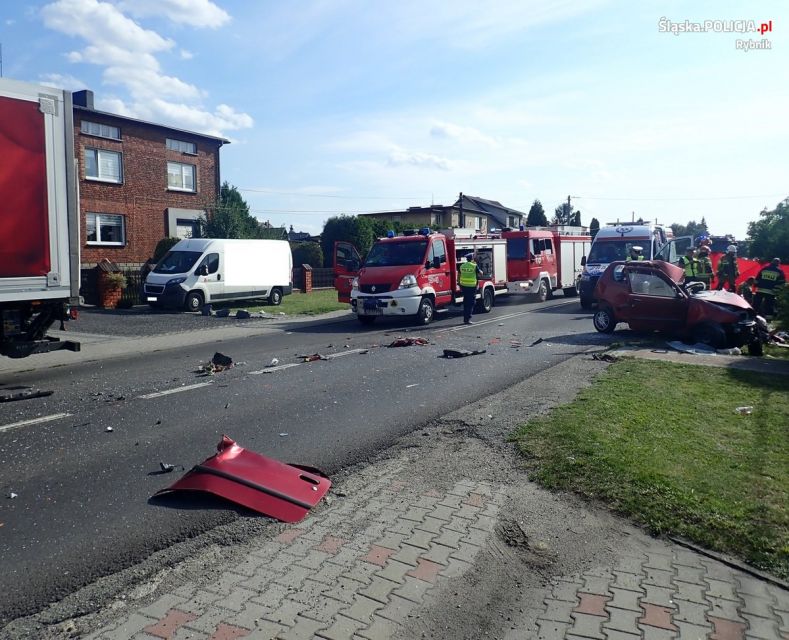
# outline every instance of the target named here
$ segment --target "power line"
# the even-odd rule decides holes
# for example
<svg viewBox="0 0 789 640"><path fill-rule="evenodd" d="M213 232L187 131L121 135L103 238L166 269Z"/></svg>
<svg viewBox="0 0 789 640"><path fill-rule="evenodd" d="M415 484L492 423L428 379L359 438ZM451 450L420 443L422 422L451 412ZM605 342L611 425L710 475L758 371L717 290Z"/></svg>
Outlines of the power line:
<svg viewBox="0 0 789 640"><path fill-rule="evenodd" d="M236 187L237 191L256 193L266 193L278 195L287 195L305 197L311 197L345 199L368 200L417 200L424 199L424 196L418 196L408 197L400 196L396 197L378 196L354 196L334 194L321 194L281 191L270 189L257 189Z"/></svg>
<svg viewBox="0 0 789 640"><path fill-rule="evenodd" d="M703 201L726 200L739 200L752 199L775 198L782 198L786 196L782 194L769 194L765 195L733 196L697 197L634 197L602 197L580 196L572 196L572 198L577 199L609 201Z"/></svg>

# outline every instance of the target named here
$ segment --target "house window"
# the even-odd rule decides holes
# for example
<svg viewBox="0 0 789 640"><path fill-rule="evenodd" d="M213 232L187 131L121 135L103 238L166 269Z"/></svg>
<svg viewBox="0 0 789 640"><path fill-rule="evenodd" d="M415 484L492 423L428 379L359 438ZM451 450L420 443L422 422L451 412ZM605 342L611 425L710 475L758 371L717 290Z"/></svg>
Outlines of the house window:
<svg viewBox="0 0 789 640"><path fill-rule="evenodd" d="M473 216L473 221L474 227L473 225L474 230L478 230L477 231L481 229L481 217L477 216Z"/></svg>
<svg viewBox="0 0 789 640"><path fill-rule="evenodd" d="M118 127L83 120L81 123L81 132L84 134L111 139L116 140L121 140L120 128Z"/></svg>
<svg viewBox="0 0 789 640"><path fill-rule="evenodd" d="M107 182L122 183L122 159L120 153L111 151L90 148L84 150L85 178Z"/></svg>
<svg viewBox="0 0 789 640"><path fill-rule="evenodd" d="M167 162L168 189L174 190L195 192L195 177L196 169L195 165L185 164L173 162Z"/></svg>
<svg viewBox="0 0 789 640"><path fill-rule="evenodd" d="M166 147L171 150L181 152L186 154L195 155L197 152L195 143L174 139L166 138Z"/></svg>
<svg viewBox="0 0 789 640"><path fill-rule="evenodd" d="M176 237L183 239L192 238L196 238L200 236L199 229L199 222L196 220L177 219L176 224Z"/></svg>
<svg viewBox="0 0 789 640"><path fill-rule="evenodd" d="M91 213L87 213L87 244L123 246L125 243L125 225L124 216L120 215Z"/></svg>

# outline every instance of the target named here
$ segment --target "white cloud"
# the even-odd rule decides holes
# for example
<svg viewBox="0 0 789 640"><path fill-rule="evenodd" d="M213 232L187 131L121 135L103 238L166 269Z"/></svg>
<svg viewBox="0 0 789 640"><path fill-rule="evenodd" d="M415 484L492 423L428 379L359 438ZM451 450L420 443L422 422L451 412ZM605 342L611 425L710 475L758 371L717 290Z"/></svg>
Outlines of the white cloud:
<svg viewBox="0 0 789 640"><path fill-rule="evenodd" d="M40 82L45 85L68 90L73 91L85 89L87 85L81 80L72 75L66 74L49 73L40 75Z"/></svg>
<svg viewBox="0 0 789 640"><path fill-rule="evenodd" d="M176 42L150 29L146 29L122 12L124 8L134 15L163 15L176 22L199 27L219 27L230 19L228 14L208 0L169 0L122 2L115 4L100 0L55 0L40 9L44 24L50 29L82 39L85 43L84 49L67 52L66 59L73 63L89 63L104 67L103 83L127 91L128 98L114 96L96 101L108 110L132 117L166 123L221 136L224 131L251 127L254 123L250 116L221 103L213 109L204 107L205 92L195 85L163 72L157 55L173 49ZM192 53L181 48L181 59L191 59Z"/></svg>
<svg viewBox="0 0 789 640"><path fill-rule="evenodd" d="M189 60L193 58L194 54L191 52L185 49L181 49L180 52L180 58L183 60Z"/></svg>
<svg viewBox="0 0 789 640"><path fill-rule="evenodd" d="M14 19L6 19L5 22L5 24L9 26L13 26L16 22L16 20Z"/></svg>
<svg viewBox="0 0 789 640"><path fill-rule="evenodd" d="M158 16L164 16L173 22L201 28L218 28L229 22L231 18L229 14L210 0L126 0L120 2L118 6L123 10L137 17Z"/></svg>
<svg viewBox="0 0 789 640"><path fill-rule="evenodd" d="M489 136L472 127L466 127L446 122L437 122L430 128L430 135L436 138L453 139L465 143L480 143L492 146L496 146L496 140Z"/></svg>
<svg viewBox="0 0 789 640"><path fill-rule="evenodd" d="M410 165L418 167L439 169L445 171L450 170L452 164L448 159L431 154L407 150L398 148L391 151L386 162L391 166L395 166Z"/></svg>

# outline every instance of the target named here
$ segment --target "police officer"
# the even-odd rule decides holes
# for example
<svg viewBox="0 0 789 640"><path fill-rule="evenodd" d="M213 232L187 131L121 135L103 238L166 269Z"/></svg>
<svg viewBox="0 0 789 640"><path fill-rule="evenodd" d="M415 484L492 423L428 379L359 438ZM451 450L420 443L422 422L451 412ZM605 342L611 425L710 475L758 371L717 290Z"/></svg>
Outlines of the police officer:
<svg viewBox="0 0 789 640"><path fill-rule="evenodd" d="M695 256L695 250L693 246L689 246L684 257L680 258L678 262L679 266L684 269L685 277L685 284L700 280L697 276L698 272L698 261Z"/></svg>
<svg viewBox="0 0 789 640"><path fill-rule="evenodd" d="M737 246L732 244L728 246L726 254L720 258L717 267L717 275L718 279L717 290L722 290L727 283L728 289L732 292L736 292L736 281L739 276L739 271L737 261Z"/></svg>
<svg viewBox="0 0 789 640"><path fill-rule="evenodd" d="M776 297L779 291L786 283L786 277L780 267L780 258L774 258L769 265L765 267L758 273L756 281L756 292L753 305L757 313L762 313L762 315L773 315L775 312L775 305Z"/></svg>
<svg viewBox="0 0 789 640"><path fill-rule="evenodd" d="M644 260L643 253L643 248L640 246L633 246L630 248L630 252L626 260L627 261L633 261Z"/></svg>
<svg viewBox="0 0 789 640"><path fill-rule="evenodd" d="M702 244L698 249L697 268L697 280L704 283L706 289L711 289L711 285L713 274L713 266L709 254L709 248L706 244Z"/></svg>
<svg viewBox="0 0 789 640"><path fill-rule="evenodd" d="M478 285L478 279L484 274L475 261L473 252L465 255L466 260L458 266L459 274L459 284L463 293L464 320L464 324L472 324L471 318L475 302Z"/></svg>

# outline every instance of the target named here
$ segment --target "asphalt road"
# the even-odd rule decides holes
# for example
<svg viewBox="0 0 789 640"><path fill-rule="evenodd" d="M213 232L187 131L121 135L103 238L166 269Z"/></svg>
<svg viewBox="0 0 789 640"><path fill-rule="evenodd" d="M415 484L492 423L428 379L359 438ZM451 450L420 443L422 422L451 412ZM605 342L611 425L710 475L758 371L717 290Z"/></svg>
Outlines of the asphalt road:
<svg viewBox="0 0 789 640"><path fill-rule="evenodd" d="M558 298L543 304L501 301L491 314L475 316L477 324L465 327L456 313L438 318L429 328L417 329L395 321L362 328L354 319L285 326L277 333L20 374L0 377L0 389L31 387L54 391L51 396L0 405L0 547L5 583L13 588L0 590L0 623L31 613L89 583L151 557L152 553L236 519L257 517L219 502L193 497L150 501L151 496L181 475L159 473L159 461L190 467L210 456L223 433L249 449L286 461L316 466L330 473L367 458L401 435L468 403L503 389L609 338L594 332L589 314L580 313L577 301ZM245 364L207 378L194 371L218 350ZM400 335L428 337L431 345L391 348L384 346ZM487 349L484 355L451 360L440 357L444 348ZM322 361L281 368L298 362L297 353L346 354ZM274 357L280 367L266 370ZM43 418L48 421L14 425Z"/></svg>

